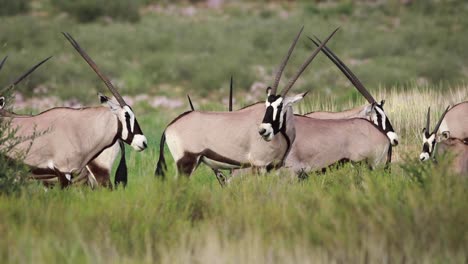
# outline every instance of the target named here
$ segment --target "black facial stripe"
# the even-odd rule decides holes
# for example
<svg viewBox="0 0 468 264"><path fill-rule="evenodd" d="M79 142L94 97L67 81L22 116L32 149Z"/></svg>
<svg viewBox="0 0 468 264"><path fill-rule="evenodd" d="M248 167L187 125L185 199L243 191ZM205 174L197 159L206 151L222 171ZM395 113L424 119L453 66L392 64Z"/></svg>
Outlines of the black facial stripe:
<svg viewBox="0 0 468 264"><path fill-rule="evenodd" d="M386 132L394 132L394 130L387 116L386 121Z"/></svg>
<svg viewBox="0 0 468 264"><path fill-rule="evenodd" d="M125 113L125 118L127 133L128 135L127 139L123 140L130 145L133 140L134 134L130 129L131 129L130 122L130 116L126 111Z"/></svg>
<svg viewBox="0 0 468 264"><path fill-rule="evenodd" d="M393 126L392 126L388 117L386 114L384 114L385 116L385 129L383 129L383 124L382 119L383 121L383 115L379 112L386 113L381 105L376 105L375 108L377 108L381 111L374 110L376 111L375 112L377 117L377 123L379 128L386 133L389 132L394 132Z"/></svg>
<svg viewBox="0 0 468 264"><path fill-rule="evenodd" d="M266 109L264 117L262 123L267 123L272 124L273 120L273 108L272 106L268 106Z"/></svg>
<svg viewBox="0 0 468 264"><path fill-rule="evenodd" d="M139 124L135 118L134 123L134 127L133 134L138 135L143 135L143 133L139 125Z"/></svg>
<svg viewBox="0 0 468 264"><path fill-rule="evenodd" d="M376 110L377 123L379 127L383 130L382 119L382 118L381 114L377 111Z"/></svg>
<svg viewBox="0 0 468 264"><path fill-rule="evenodd" d="M425 152L430 153L429 149L429 145L426 141L423 145L423 151L421 152Z"/></svg>

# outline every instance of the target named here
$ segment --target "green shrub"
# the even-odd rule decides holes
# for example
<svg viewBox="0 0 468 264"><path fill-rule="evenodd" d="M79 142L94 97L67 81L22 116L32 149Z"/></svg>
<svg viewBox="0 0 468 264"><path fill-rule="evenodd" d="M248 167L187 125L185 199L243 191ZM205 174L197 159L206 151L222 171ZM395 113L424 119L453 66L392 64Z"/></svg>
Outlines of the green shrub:
<svg viewBox="0 0 468 264"><path fill-rule="evenodd" d="M53 5L55 6L60 10L66 12L75 17L81 22L91 22L96 20L101 17L106 16L117 20L135 22L140 19L139 12L139 1L123 0L115 0L111 1L103 0L78 0L74 1L62 0L52 0Z"/></svg>
<svg viewBox="0 0 468 264"><path fill-rule="evenodd" d="M15 131L9 130L9 122L0 119L0 146L2 146L0 149L0 195L5 195L18 194L27 184L27 168L21 161L21 155L17 156L20 158L17 160L13 160L7 157L6 153L11 150L12 147L20 141L15 136Z"/></svg>
<svg viewBox="0 0 468 264"><path fill-rule="evenodd" d="M8 16L15 15L19 13L23 13L29 10L31 0L0 0L0 16Z"/></svg>

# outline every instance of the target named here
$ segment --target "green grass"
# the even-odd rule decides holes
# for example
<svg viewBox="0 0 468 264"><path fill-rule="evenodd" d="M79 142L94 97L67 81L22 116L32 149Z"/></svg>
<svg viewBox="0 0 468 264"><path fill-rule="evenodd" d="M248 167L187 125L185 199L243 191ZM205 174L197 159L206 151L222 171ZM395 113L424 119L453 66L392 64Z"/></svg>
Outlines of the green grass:
<svg viewBox="0 0 468 264"><path fill-rule="evenodd" d="M80 24L71 17L58 12L45 2L35 9L41 15L23 15L0 18L2 29L0 33L0 53L10 55L10 59L4 70L2 79L14 76L46 56L55 55L54 59L33 75L29 83L18 88L24 93L31 96L31 89L41 84L48 88L48 95L56 95L65 98L94 99L95 92L104 88L97 78L62 36L61 31L70 32L118 85L124 94L148 93L161 95L180 96L187 92L204 96L211 95L214 99L219 91L228 85L229 76L234 75L237 88L245 93L256 80L270 85L272 75L295 34L301 25L305 25L305 32L287 69L285 80L294 73L312 47L304 36L315 34L324 38L339 25L342 30L330 41L330 47L343 58L370 89L376 89L379 85L407 87L414 81L436 85L456 85L466 80L468 55L466 45L468 38L463 29L468 27L468 19L465 15L468 5L463 1L438 2L432 0L426 4L414 4L408 7L387 5L352 4L348 1L339 1L335 4L281 3L265 4L245 2L236 2L225 6L222 11L203 8L199 6L193 16L184 15L184 6L167 7L160 12L143 11L140 22L132 23L98 21L93 23ZM321 54L298 82L297 89L303 90L312 88L326 95L342 95L342 87L349 83L328 59Z"/></svg>
<svg viewBox="0 0 468 264"><path fill-rule="evenodd" d="M169 169L167 179L162 181L153 177L157 156L159 138L164 127L178 113L151 110L136 106L135 111L149 142L149 148L140 154L128 149L129 183L128 188L111 191L103 189L92 191L87 188L53 189L46 192L39 186L23 193L18 197L0 196L0 257L7 262L68 263L185 263L189 262L208 263L283 263L287 262L318 263L340 262L353 263L407 262L412 263L463 263L467 260L468 228L468 178L450 174L448 161L441 160L439 165L419 162L420 140L416 136L424 122L425 104L430 104L434 110L442 110L447 102L467 100L466 88L443 93L416 87L411 92L394 90L380 91L376 96L387 98L387 108L402 138L402 144L395 149L398 157L389 172L380 169L372 171L360 166L348 166L322 174L311 174L309 179L300 182L285 171L258 176L248 175L233 179L227 188L222 189L209 169L202 164L190 179L175 177L174 163L168 152ZM332 110L360 104L352 101L340 106L313 97L301 105L303 111L320 108ZM217 104L208 107L216 109L225 107ZM413 99L405 101L401 97Z"/></svg>
<svg viewBox="0 0 468 264"><path fill-rule="evenodd" d="M449 263L463 263L467 256L467 178L448 175L443 165L437 168L409 161L405 169L394 166L391 175L381 170L371 171L361 167L354 168L348 167L322 175L312 175L308 180L300 182L284 175L245 176L234 180L228 188L221 189L210 170L203 167L189 180L170 177L165 181L156 180L152 175L156 158L153 151L139 154L130 153L130 183L127 189L110 192L106 190L91 191L86 188L56 189L45 192L39 187L18 197L0 197L0 256L7 262L125 263L160 262L170 263L191 262L243 263L270 262L363 262L365 258L372 262L395 261ZM169 176L174 173L171 162Z"/></svg>
<svg viewBox="0 0 468 264"><path fill-rule="evenodd" d="M338 25L342 28L330 45L346 62L354 61L352 68L378 99L386 99L385 108L401 138L390 172L349 166L319 175L311 174L309 179L301 182L284 171L259 176L251 175L235 178L227 188L222 189L209 169L203 164L190 179L175 178L174 164L168 152L169 170L166 182L156 179L153 175L158 155L159 138L166 124L180 113L182 109L172 110L152 109L146 105L134 105L135 113L149 141L149 148L140 154L128 149L129 183L128 188L111 191L103 189L92 191L87 188L54 189L46 191L39 185L29 188L18 196L0 196L0 256L2 262L69 263L328 263L381 263L385 262L426 263L466 263L468 256L468 177L451 176L448 161L421 164L417 159L421 146L420 135L428 105L440 113L448 105L468 99L467 86L457 86L467 78L468 34L462 34L468 23L466 2L458 1L415 3L408 7L390 3L381 5L353 4L349 1L334 1L316 5L305 3L266 3L236 2L218 10L199 9L194 16L180 16L180 5L173 12L143 13L138 23L109 23L104 20L80 25L66 15L56 13L46 1L34 1L34 14L0 18L0 53L11 55L0 76L3 83L46 56L55 55L54 59L37 72L20 90L31 97L31 88L43 85L50 91L46 94L91 101L95 105L95 91L106 89L61 35L59 31L68 31L73 35L126 95L143 93L178 97L188 92L201 109L224 109L219 96L226 97L230 74L235 76L237 108L243 105L243 97L255 80L267 83L300 25L306 25L305 33L324 37ZM297 108L303 112L314 110L342 110L364 102L335 68L324 56L320 56L298 82L293 92L313 88L307 99ZM285 75L291 76L311 47L304 38L299 44ZM207 97L210 102L205 105L200 102ZM282 12L288 12L288 19L282 18Z"/></svg>

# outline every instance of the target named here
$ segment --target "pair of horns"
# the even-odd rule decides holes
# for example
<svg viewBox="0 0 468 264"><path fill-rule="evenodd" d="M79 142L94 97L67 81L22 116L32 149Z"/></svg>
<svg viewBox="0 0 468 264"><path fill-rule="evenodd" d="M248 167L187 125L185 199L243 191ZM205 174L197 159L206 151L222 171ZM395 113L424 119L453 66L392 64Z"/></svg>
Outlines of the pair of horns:
<svg viewBox="0 0 468 264"><path fill-rule="evenodd" d="M318 53L332 37L338 30L340 28L337 28L328 36L322 44L320 44L318 48L314 50L314 52L309 56L296 73L290 80L282 92L280 96L284 97L292 87L299 77L316 56ZM271 92L271 94L276 94L277 90L283 71L286 66L289 59L302 32L304 27L302 27L294 39L289 49L287 54L280 65L275 77Z"/></svg>
<svg viewBox="0 0 468 264"><path fill-rule="evenodd" d="M325 54L340 70L351 82L355 87L366 99L370 104L376 103L376 100L374 98L355 75L329 48L325 46L322 50ZM308 37L317 47L321 43L323 43L315 36L314 35L315 40L309 37Z"/></svg>
<svg viewBox="0 0 468 264"><path fill-rule="evenodd" d="M439 120L438 121L434 129L431 134L433 134L437 133L442 122L446 114L450 108L450 104L443 113ZM427 117L426 124L426 136L429 136L430 122L430 107L428 107Z"/></svg>
<svg viewBox="0 0 468 264"><path fill-rule="evenodd" d="M122 107L126 105L127 105L123 98L122 97L118 92L111 82L99 69L96 64L80 46L69 33L63 32L62 33L65 37L72 45L75 49L82 57L95 72L105 84L109 90L111 92Z"/></svg>
<svg viewBox="0 0 468 264"><path fill-rule="evenodd" d="M10 84L0 91L0 96L3 95L11 89L18 84L30 74L36 70L39 67L51 58L53 57L51 56L41 61L35 65L30 69L17 78ZM1 70L8 56L6 56L0 63L0 70Z"/></svg>

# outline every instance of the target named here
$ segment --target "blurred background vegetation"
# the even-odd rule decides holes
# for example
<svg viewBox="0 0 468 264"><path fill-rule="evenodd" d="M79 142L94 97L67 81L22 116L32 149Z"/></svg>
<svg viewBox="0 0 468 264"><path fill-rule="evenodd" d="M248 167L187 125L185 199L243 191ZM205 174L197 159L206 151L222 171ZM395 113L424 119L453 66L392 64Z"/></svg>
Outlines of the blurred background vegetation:
<svg viewBox="0 0 468 264"><path fill-rule="evenodd" d="M386 1L375 0L361 1L336 0L324 1L247 1L201 0L181 1L155 0L75 0L0 0L0 56L11 56L0 78L3 84L44 57L54 55L53 59L18 89L27 96L32 96L34 88L41 87L42 93L68 99L75 98L84 101L94 100L96 92L106 89L59 32L65 31L71 33L120 88L123 94L132 95L139 94L181 96L187 93L219 100L219 93L225 95L230 75L234 76L238 92L246 94L255 83L260 83L262 87L270 84L273 72L286 51L291 40L301 25L305 25L304 34L286 71L287 78L293 74L313 47L305 36L315 34L324 39L336 26L342 28L329 45L353 70L370 89L376 89L380 86L401 89L411 85L428 86L438 89L463 84L468 76L468 33L468 1L435 0L421 1L402 0ZM314 89L314 93L345 99L356 93L347 80L325 56L320 55L297 84L297 90Z"/></svg>

